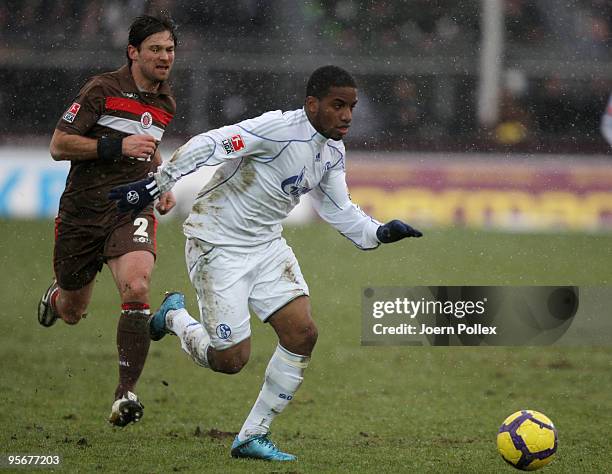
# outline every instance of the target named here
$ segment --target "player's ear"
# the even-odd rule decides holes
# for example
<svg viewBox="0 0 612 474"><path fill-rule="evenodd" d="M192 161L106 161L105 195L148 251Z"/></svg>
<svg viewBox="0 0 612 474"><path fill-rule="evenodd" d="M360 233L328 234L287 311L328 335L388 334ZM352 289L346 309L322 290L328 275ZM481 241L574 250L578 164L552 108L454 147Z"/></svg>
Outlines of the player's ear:
<svg viewBox="0 0 612 474"><path fill-rule="evenodd" d="M132 45L128 45L127 48L127 52L129 59L133 61L137 60L139 51L138 52L138 48Z"/></svg>
<svg viewBox="0 0 612 474"><path fill-rule="evenodd" d="M316 114L318 113L319 103L319 99L313 96L307 96L305 100L305 107L307 111L311 114Z"/></svg>

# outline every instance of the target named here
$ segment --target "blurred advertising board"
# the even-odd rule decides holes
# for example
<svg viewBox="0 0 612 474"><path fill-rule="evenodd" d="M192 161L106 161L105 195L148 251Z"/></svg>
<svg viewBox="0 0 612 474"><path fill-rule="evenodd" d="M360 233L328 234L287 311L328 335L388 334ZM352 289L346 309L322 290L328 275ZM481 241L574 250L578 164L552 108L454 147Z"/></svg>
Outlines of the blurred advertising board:
<svg viewBox="0 0 612 474"><path fill-rule="evenodd" d="M388 154L353 152L348 157L348 183L353 201L382 222L397 217L425 227L459 226L517 231L584 231L591 232L612 232L612 159L542 155L526 157L509 155L400 153ZM0 147L0 218L31 218L54 217L69 168L68 162L54 162L44 147ZM205 168L185 178L175 187L178 203L177 216L182 217L189 212L193 197L212 175L214 168ZM304 203L293 212L289 221L295 223L307 222L315 218L307 198ZM164 150L163 157L169 157L172 150Z"/></svg>
<svg viewBox="0 0 612 474"><path fill-rule="evenodd" d="M348 161L348 182L352 199L366 211L382 221L400 217L419 225L434 227L460 226L518 231L554 231L563 230L595 232L612 230L612 159L571 156L556 157L545 155L526 157L475 154L451 155L423 154L410 154L410 159L402 159L406 154L371 155L357 154L356 159Z"/></svg>

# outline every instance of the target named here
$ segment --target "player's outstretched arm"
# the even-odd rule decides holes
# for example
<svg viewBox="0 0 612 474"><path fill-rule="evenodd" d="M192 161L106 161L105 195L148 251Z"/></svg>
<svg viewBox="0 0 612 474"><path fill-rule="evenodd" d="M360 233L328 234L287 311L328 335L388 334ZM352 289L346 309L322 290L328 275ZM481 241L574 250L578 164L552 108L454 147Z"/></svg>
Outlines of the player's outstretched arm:
<svg viewBox="0 0 612 474"><path fill-rule="evenodd" d="M162 215L169 213L176 205L176 198L171 190L166 192L161 193L155 206L156 210ZM153 157L153 165L158 167L163 163L160 151L157 149Z"/></svg>
<svg viewBox="0 0 612 474"><path fill-rule="evenodd" d="M379 226L376 232L376 236L381 243L392 243L408 237L413 237L418 238L422 236L422 232L399 220L395 219L383 225Z"/></svg>

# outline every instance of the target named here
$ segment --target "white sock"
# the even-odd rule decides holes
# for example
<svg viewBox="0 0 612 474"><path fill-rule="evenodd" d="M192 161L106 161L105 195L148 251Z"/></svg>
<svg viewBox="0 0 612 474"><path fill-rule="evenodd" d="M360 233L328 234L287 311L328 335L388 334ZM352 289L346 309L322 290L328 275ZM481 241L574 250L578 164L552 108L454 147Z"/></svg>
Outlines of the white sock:
<svg viewBox="0 0 612 474"><path fill-rule="evenodd" d="M177 310L169 310L166 316L166 322L167 328L177 335L180 339L183 350L199 365L209 368L207 353L208 348L210 344L210 337L200 322L191 317L185 308Z"/></svg>
<svg viewBox="0 0 612 474"><path fill-rule="evenodd" d="M303 381L303 374L311 358L295 354L285 349L279 343L267 367L265 374L265 381L257 399L251 411L238 435L238 439L242 441L255 435L268 433L270 425L274 418L283 411L293 397Z"/></svg>

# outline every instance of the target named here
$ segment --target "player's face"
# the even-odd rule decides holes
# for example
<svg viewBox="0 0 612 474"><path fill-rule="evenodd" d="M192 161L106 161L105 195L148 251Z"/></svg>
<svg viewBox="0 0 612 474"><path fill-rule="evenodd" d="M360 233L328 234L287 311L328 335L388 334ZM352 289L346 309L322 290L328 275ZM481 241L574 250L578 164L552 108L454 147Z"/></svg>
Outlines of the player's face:
<svg viewBox="0 0 612 474"><path fill-rule="evenodd" d="M132 60L132 69L135 75L140 75L148 82L155 84L168 79L174 62L175 54L175 44L170 31L163 31L149 36L142 42L139 48L128 46L128 51Z"/></svg>
<svg viewBox="0 0 612 474"><path fill-rule="evenodd" d="M306 104L313 127L324 136L336 140L340 140L347 134L351 124L353 110L357 102L357 92L356 88L350 87L331 87L328 94L324 97L320 99L310 96L306 100Z"/></svg>

